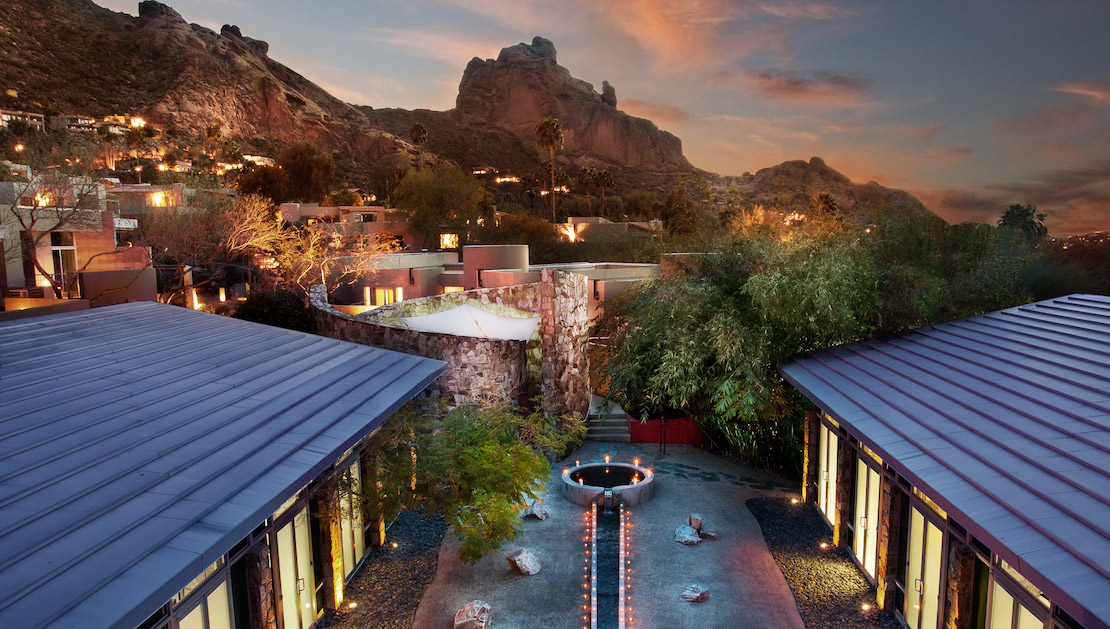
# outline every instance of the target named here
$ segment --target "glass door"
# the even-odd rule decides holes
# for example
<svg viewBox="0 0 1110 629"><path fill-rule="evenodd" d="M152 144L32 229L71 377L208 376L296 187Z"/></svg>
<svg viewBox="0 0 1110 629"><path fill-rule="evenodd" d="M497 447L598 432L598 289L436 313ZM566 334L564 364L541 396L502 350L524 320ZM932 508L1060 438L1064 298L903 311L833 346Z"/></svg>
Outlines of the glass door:
<svg viewBox="0 0 1110 629"><path fill-rule="evenodd" d="M943 544L942 531L924 516L916 506L911 506L910 513L905 589L905 603L902 612L906 623L912 629L935 629L939 626L941 605L940 601L942 573L942 556Z"/></svg>
<svg viewBox="0 0 1110 629"><path fill-rule="evenodd" d="M341 493L340 506L340 524L342 544L344 578L348 578L364 554L364 540L362 519L361 488L361 480L359 470L359 464L357 460L348 470L348 477L343 481L350 483L349 487L344 489Z"/></svg>
<svg viewBox="0 0 1110 629"><path fill-rule="evenodd" d="M879 473L868 465L862 458L856 456L855 521L853 551L857 560L869 578L874 580L876 571L878 526L881 477Z"/></svg>
<svg viewBox="0 0 1110 629"><path fill-rule="evenodd" d="M311 551L309 526L307 508L302 508L292 519L279 529L277 537L278 564L280 575L281 606L285 629L306 629L312 625L316 617L315 588Z"/></svg>
<svg viewBox="0 0 1110 629"><path fill-rule="evenodd" d="M836 489L837 467L838 435L822 422L820 428L819 458L818 505L820 510L831 525L834 521L836 505Z"/></svg>

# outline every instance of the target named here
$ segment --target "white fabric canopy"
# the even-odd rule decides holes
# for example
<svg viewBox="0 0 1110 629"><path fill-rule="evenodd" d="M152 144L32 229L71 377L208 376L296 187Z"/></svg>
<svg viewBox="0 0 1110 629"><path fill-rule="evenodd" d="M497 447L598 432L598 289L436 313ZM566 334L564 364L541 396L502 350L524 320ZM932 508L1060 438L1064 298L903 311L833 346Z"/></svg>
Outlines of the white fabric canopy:
<svg viewBox="0 0 1110 629"><path fill-rule="evenodd" d="M496 339L529 341L541 317L514 318L495 314L465 304L455 308L431 314L411 317L401 317L401 321L410 328L421 331L466 336Z"/></svg>

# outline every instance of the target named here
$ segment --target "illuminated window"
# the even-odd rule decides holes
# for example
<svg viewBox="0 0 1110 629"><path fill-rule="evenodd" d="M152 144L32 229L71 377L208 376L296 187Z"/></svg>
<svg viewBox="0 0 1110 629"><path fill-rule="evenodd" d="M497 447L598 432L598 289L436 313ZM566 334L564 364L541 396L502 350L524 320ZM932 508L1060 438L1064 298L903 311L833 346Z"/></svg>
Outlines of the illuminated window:
<svg viewBox="0 0 1110 629"><path fill-rule="evenodd" d="M403 287L398 286L395 290L395 294L397 302L398 301L402 301L404 300L403 293Z"/></svg>
<svg viewBox="0 0 1110 629"><path fill-rule="evenodd" d="M153 192L150 198L151 202L151 206L156 207L165 207L168 201L167 196L164 192Z"/></svg>
<svg viewBox="0 0 1110 629"><path fill-rule="evenodd" d="M464 287L458 286L446 286L442 288L444 294L458 292L462 292Z"/></svg>
<svg viewBox="0 0 1110 629"><path fill-rule="evenodd" d="M457 234L440 234L440 249L447 249L458 248L459 244L459 239Z"/></svg>
<svg viewBox="0 0 1110 629"><path fill-rule="evenodd" d="M393 303L396 301L394 297L394 290L390 288L377 288L375 291L375 304L379 306Z"/></svg>

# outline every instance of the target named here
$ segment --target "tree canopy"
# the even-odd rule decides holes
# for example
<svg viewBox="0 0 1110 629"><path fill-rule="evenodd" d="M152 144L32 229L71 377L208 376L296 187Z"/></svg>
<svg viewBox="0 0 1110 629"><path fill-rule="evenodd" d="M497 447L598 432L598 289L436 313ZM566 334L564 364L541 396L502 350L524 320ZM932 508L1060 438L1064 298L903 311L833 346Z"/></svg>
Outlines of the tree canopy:
<svg viewBox="0 0 1110 629"><path fill-rule="evenodd" d="M397 187L396 207L406 215L410 228L427 238L433 238L442 233L455 233L459 235L460 245L469 241L469 233L478 227L478 219L491 210L489 192L474 177L458 169L434 170L409 170Z"/></svg>

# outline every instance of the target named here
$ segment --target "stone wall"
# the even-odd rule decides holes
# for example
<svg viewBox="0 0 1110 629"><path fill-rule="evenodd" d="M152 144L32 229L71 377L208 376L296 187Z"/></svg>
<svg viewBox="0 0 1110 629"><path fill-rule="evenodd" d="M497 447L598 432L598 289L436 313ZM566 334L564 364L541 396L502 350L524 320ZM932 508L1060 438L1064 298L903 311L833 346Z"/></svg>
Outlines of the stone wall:
<svg viewBox="0 0 1110 629"><path fill-rule="evenodd" d="M876 582L878 606L885 610L893 610L895 603L896 574L898 569L899 543L902 532L900 528L900 514L905 496L889 476L883 475L881 482L880 517L878 528Z"/></svg>
<svg viewBox="0 0 1110 629"><path fill-rule="evenodd" d="M805 421L803 459L802 500L816 504L818 493L818 474L820 415L816 409L806 409L805 414Z"/></svg>
<svg viewBox="0 0 1110 629"><path fill-rule="evenodd" d="M478 338L424 332L363 320L369 313L355 317L340 312L328 304L322 287L313 287L310 296L311 308L316 332L323 336L441 360L447 363L447 370L426 389L428 395L445 398L452 405L477 403L487 393L501 398L514 399L524 383L526 374L525 357L526 342Z"/></svg>
<svg viewBox="0 0 1110 629"><path fill-rule="evenodd" d="M256 543L248 552L244 558L247 570L248 604L251 629L274 629L276 625L276 617L272 570L270 560L270 549L265 539Z"/></svg>
<svg viewBox="0 0 1110 629"><path fill-rule="evenodd" d="M841 434L837 441L838 445L837 457L835 511L833 533L834 544L845 547L851 542L852 531L849 527L854 527L856 523L847 521L847 515L854 507L852 496L854 492L852 473L854 469L856 456L854 450L848 442L845 435Z"/></svg>
<svg viewBox="0 0 1110 629"><path fill-rule="evenodd" d="M545 397L557 412L587 414L590 396L587 356L588 320L588 279L582 275L545 268L541 271L540 300L542 356L542 385Z"/></svg>
<svg viewBox="0 0 1110 629"><path fill-rule="evenodd" d="M314 287L310 294L310 302L317 333L325 336L443 360L448 363L447 371L426 390L431 395L441 397L456 405L476 402L487 393L512 400L523 391L527 376L526 343L422 332L380 322L396 318L398 311L433 300L452 308L473 299L540 315L540 379L544 398L556 412L586 414L590 397L587 356L588 320L588 279L583 275L550 269L542 269L540 283L482 289L421 298L387 306L355 316L346 315L328 304L323 289Z"/></svg>
<svg viewBox="0 0 1110 629"><path fill-rule="evenodd" d="M974 583L976 556L973 550L963 542L949 535L948 563L944 628L949 629L970 629L975 625L974 612Z"/></svg>

